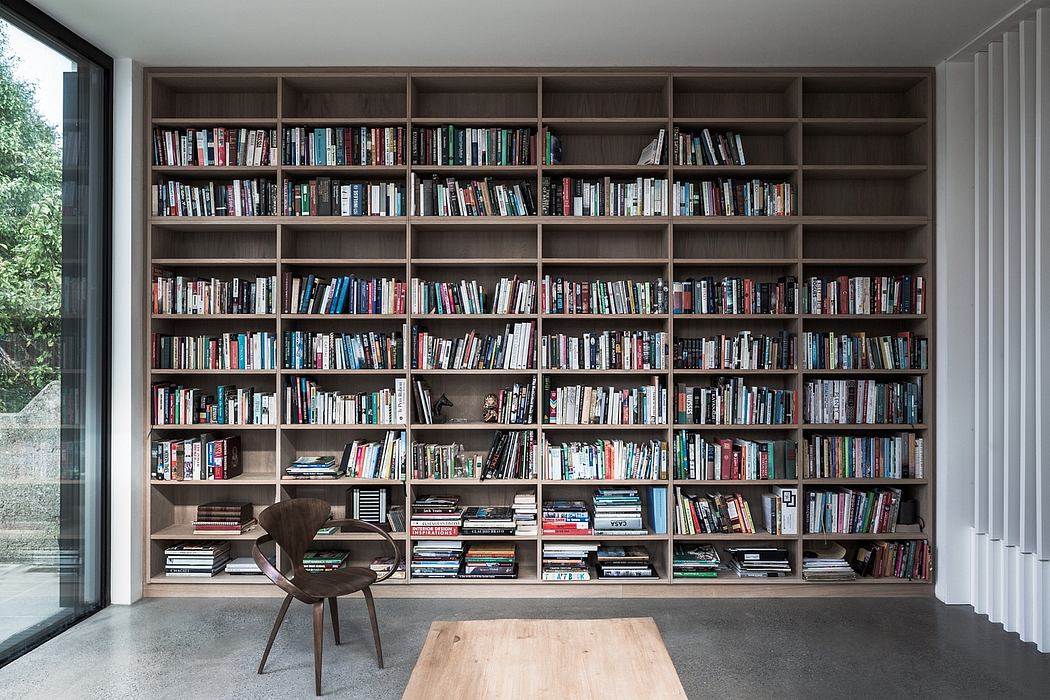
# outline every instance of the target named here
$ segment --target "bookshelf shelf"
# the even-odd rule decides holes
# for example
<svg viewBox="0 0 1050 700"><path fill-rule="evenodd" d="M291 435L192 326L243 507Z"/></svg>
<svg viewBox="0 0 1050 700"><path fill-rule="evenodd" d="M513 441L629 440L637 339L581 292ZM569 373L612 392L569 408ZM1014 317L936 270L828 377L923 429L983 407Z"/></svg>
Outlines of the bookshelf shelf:
<svg viewBox="0 0 1050 700"><path fill-rule="evenodd" d="M144 193L171 179L195 184L253 178L298 184L317 177L404 184L406 210L412 212L412 184L431 179L523 181L533 187L537 204L545 178L626 181L648 178L677 182L756 179L793 184L797 212L788 216L353 216L166 217L143 215L148 262L177 275L224 279L274 275L276 308L283 308L285 273L450 281L477 279L488 291L503 276L542 282L544 276L603 281L743 277L759 282L811 277L924 275L928 310L934 308L933 72L897 69L829 70L466 69L212 70L151 68L146 70ZM261 529L233 537L191 536L194 508L213 499L250 499L256 513L273 501L303 496L329 499L338 518L348 514L347 489L386 486L394 504L407 508L417 494L459 493L467 505L507 505L519 490L543 500L589 498L595 487L667 487L668 524L674 528L674 487L741 494L760 517L763 493L778 485L797 489L893 487L916 500L925 523L935 523L934 391L936 351L933 314L544 314L538 298L531 314L151 314L151 289L145 290L149 333L201 336L264 331L277 335L277 370L146 370L147 378L211 392L224 382L274 393L280 419L290 376L314 378L325 392L357 393L392 387L397 379L425 379L454 403L448 414L467 423L423 424L410 404L407 424L151 425L143 441L189 438L205 433L241 437L244 474L226 481L154 481L146 477L146 595L269 595L266 577L219 575L210 579L164 577L164 548L180 540L230 539L237 556L245 556ZM526 370L285 369L284 333L407 333L417 324L444 338L501 333L508 323L533 323L536 339L620 331L665 332L669 350L679 338L796 334L795 369L676 369L669 353L665 369L546 370L539 350ZM271 128L281 138L290 127L400 127L411 146L413 128L448 127L547 129L562 142L561 163L545 164L540 147L528 165L449 166L413 165L410 151L398 166L279 165L281 150L270 166L152 166L152 129ZM517 543L518 579L390 579L394 596L428 584L427 595L520 594L511 583L550 595L578 595L542 578L539 567L545 542L635 543L650 550L658 577L644 580L598 579L578 583L643 585L642 595L702 595L688 585L734 584L738 595L766 595L778 586L794 585L791 595L834 595L838 588L804 581L800 563L805 543L826 538L855 550L861 541L935 539L932 532L869 535L657 534L642 536L463 536L450 539ZM283 470L296 456L338 454L349 440L379 440L388 430L405 431L407 443L459 444L484 456L496 431L529 431L543 444L608 440L668 442L668 478L657 480L551 480L541 458L531 479L415 479L410 448L405 479L288 479ZM797 394L791 424L545 424L540 412L527 424L480 423L483 397L519 382L627 387L658 383L674 402L677 384L712 386L722 377ZM803 408L803 387L812 380L837 378L922 381L922 424L812 424ZM795 440L798 478L769 480L676 480L672 441L684 430L706 440ZM807 441L821 435L887 439L907 432L923 438L924 479L805 479ZM802 332L879 335L907 332L928 337L928 370L804 369ZM774 544L788 549L794 573L781 578L674 578L670 569L674 544L693 541L726 546ZM748 165L675 165L675 129L682 134L739 134ZM367 565L383 545L371 534L341 533L317 538L317 547L352 550L352 565ZM879 595L927 595L932 586L873 588L886 583L924 583L888 578L853 582ZM659 165L637 165L638 154L663 128L666 146ZM407 556L418 539L401 532L394 535ZM149 340L142 350L151 366Z"/></svg>

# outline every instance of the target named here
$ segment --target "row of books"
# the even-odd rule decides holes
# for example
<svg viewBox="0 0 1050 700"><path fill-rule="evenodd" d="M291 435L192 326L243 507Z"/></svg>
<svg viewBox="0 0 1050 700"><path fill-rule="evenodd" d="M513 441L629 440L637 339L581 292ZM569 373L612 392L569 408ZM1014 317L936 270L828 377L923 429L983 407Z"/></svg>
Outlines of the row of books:
<svg viewBox="0 0 1050 700"><path fill-rule="evenodd" d="M187 183L174 180L164 180L151 186L150 212L153 217L220 217L235 216L239 217L274 216L278 210L278 190L276 181L260 178L235 179L228 183L217 183L213 181Z"/></svg>
<svg viewBox="0 0 1050 700"><path fill-rule="evenodd" d="M782 331L775 335L756 334L746 329L734 335L721 335L693 338L675 338L673 349L674 369L772 370L777 369L793 369L796 365L796 334Z"/></svg>
<svg viewBox="0 0 1050 700"><path fill-rule="evenodd" d="M656 370L665 369L668 344L668 333L661 331L637 330L607 330L596 333L585 333L581 336L574 336L561 333L544 335L540 340L541 366L548 369L597 370L622 369L631 370Z"/></svg>
<svg viewBox="0 0 1050 700"><path fill-rule="evenodd" d="M347 477L355 479L390 479L403 480L406 475L406 462L407 450L406 433L402 431L387 431L382 441L355 440L345 445L341 458L338 462L334 455L312 456L299 457L285 469L285 478L299 480L326 480Z"/></svg>
<svg viewBox="0 0 1050 700"><path fill-rule="evenodd" d="M151 421L156 425L221 424L229 425L274 424L277 418L277 403L275 393L258 391L252 387L240 388L233 385L218 385L214 394L208 394L199 388L186 388L170 382L156 382L151 385Z"/></svg>
<svg viewBox="0 0 1050 700"><path fill-rule="evenodd" d="M926 310L925 295L926 291L925 278L920 275L878 276L842 276L834 278L811 277L804 281L802 296L802 313L827 315L846 314L924 314Z"/></svg>
<svg viewBox="0 0 1050 700"><path fill-rule="evenodd" d="M406 285L395 278L359 278L353 275L337 276L330 278L310 274L299 276L286 271L282 278L283 288L282 312L304 314L404 314Z"/></svg>
<svg viewBox="0 0 1050 700"><path fill-rule="evenodd" d="M705 495L689 493L676 485L675 497L676 533L690 535L714 533L725 534L752 534L757 532L748 501L740 494L726 494L714 493Z"/></svg>
<svg viewBox="0 0 1050 700"><path fill-rule="evenodd" d="M859 577L890 577L914 580L929 580L931 552L928 540L913 540L905 542L885 542L863 543L858 546L850 563L846 547L837 542L807 542L804 550L802 575L805 580L823 582L852 581ZM730 547L725 549L731 561L728 568L744 576L790 575L790 562L787 549L776 547ZM723 566L720 555L714 545L709 543L675 543L672 557L672 576L676 578L716 578Z"/></svg>
<svg viewBox="0 0 1050 700"><path fill-rule="evenodd" d="M169 481L212 480L228 480L243 474L240 436L218 437L210 433L204 433L198 436L183 438L155 440L151 442L151 479Z"/></svg>
<svg viewBox="0 0 1050 700"><path fill-rule="evenodd" d="M531 424L535 422L535 418L537 398L537 382L535 376L526 384L516 383L495 393L495 403L492 407L485 406L484 422L507 424Z"/></svg>
<svg viewBox="0 0 1050 700"><path fill-rule="evenodd" d="M264 370L277 368L276 337L273 333L262 331L258 332L226 333L218 336L177 336L155 333L151 334L151 364L154 369L231 370Z"/></svg>
<svg viewBox="0 0 1050 700"><path fill-rule="evenodd" d="M282 151L282 164L293 166L393 166L405 164L405 128L398 126L379 127L351 126L321 127L287 127L283 128Z"/></svg>
<svg viewBox="0 0 1050 700"><path fill-rule="evenodd" d="M672 212L675 216L792 216L797 214L796 191L790 182L755 179L747 180L728 178L720 178L716 180L705 180L697 182L674 182Z"/></svg>
<svg viewBox="0 0 1050 700"><path fill-rule="evenodd" d="M925 479L925 439L912 432L889 436L810 435L807 440L805 478L858 478Z"/></svg>
<svg viewBox="0 0 1050 700"><path fill-rule="evenodd" d="M403 216L407 215L406 192L404 184L390 181L355 181L335 179L328 177L319 177L298 183L286 178L282 187L281 198L281 213L285 216L340 216L345 217L368 216Z"/></svg>
<svg viewBox="0 0 1050 700"><path fill-rule="evenodd" d="M531 322L508 323L502 335L481 335L472 329L461 338L445 338L433 336L425 327L414 325L412 329L412 369L530 369L534 368L535 342L535 323Z"/></svg>
<svg viewBox="0 0 1050 700"><path fill-rule="evenodd" d="M414 208L416 216L532 216L536 214L536 202L534 194L534 183L526 181L496 183L490 176L482 180L460 181L453 178L442 180L436 175L431 178L417 178L413 175Z"/></svg>
<svg viewBox="0 0 1050 700"><path fill-rule="evenodd" d="M394 388L384 388L369 392L344 393L340 391L325 391L320 389L316 381L307 377L293 376L288 378L284 395L284 415L286 424L357 424L380 425L405 424L407 419L407 380L403 378L394 378Z"/></svg>
<svg viewBox="0 0 1050 700"><path fill-rule="evenodd" d="M661 278L643 281L625 280L574 280L544 275L541 284L541 311L546 314L667 314L668 290L666 282Z"/></svg>
<svg viewBox="0 0 1050 700"><path fill-rule="evenodd" d="M484 287L477 280L453 282L432 282L415 278L411 279L409 287L410 306L414 314L505 314L518 313L529 314L535 311L536 284L534 280L523 280L515 276L511 278L502 277L496 284L491 298L486 292Z"/></svg>
<svg viewBox="0 0 1050 700"><path fill-rule="evenodd" d="M701 278L690 278L672 283L673 313L681 314L795 314L798 307L799 291L797 280L794 276L781 276L774 282L761 282L742 277L725 277L720 280L709 276Z"/></svg>
<svg viewBox="0 0 1050 700"><path fill-rule="evenodd" d="M627 388L603 387L575 385L550 388L550 376L544 376L544 393L548 398L543 422L547 424L574 425L595 424L618 425L646 425L665 424L667 420L667 390L654 379L654 384Z"/></svg>
<svg viewBox="0 0 1050 700"><path fill-rule="evenodd" d="M285 331L283 347L284 367L290 369L344 370L349 369L404 369L404 340L401 332L329 333L298 331Z"/></svg>
<svg viewBox="0 0 1050 700"><path fill-rule="evenodd" d="M534 479L538 447L535 434L531 431L511 430L496 430L488 451L484 454L468 451L461 443L439 444L416 442L412 445L412 466L413 478L441 480L460 479Z"/></svg>
<svg viewBox="0 0 1050 700"><path fill-rule="evenodd" d="M264 129L208 127L180 129L174 128L154 128L152 142L153 164L159 166L268 166L274 164L273 152L277 143L276 129Z"/></svg>
<svg viewBox="0 0 1050 700"><path fill-rule="evenodd" d="M822 379L805 381L803 389L803 414L807 422L827 424L912 424L923 423L923 382L921 376L908 381L846 380Z"/></svg>
<svg viewBox="0 0 1050 700"><path fill-rule="evenodd" d="M212 314L271 314L276 308L277 285L275 276L260 276L253 278L233 278L229 280L174 274L166 270L154 268L151 289L151 305L153 314L205 315Z"/></svg>
<svg viewBox="0 0 1050 700"><path fill-rule="evenodd" d="M928 369L928 338L905 331L892 335L870 336L863 332L853 334L845 333L804 331L802 335L802 360L804 369Z"/></svg>
<svg viewBox="0 0 1050 700"><path fill-rule="evenodd" d="M748 386L742 377L720 377L711 386L692 386L677 384L675 390L676 422L680 424L733 425L751 425L756 424L785 425L794 424L796 417L796 391L770 387Z"/></svg>
<svg viewBox="0 0 1050 700"><path fill-rule="evenodd" d="M896 531L902 492L896 488L880 488L871 490L853 489L845 487L825 490L811 489L806 491L805 508L806 532L843 534L860 533L891 533Z"/></svg>
<svg viewBox="0 0 1050 700"><path fill-rule="evenodd" d="M668 472L667 442L656 440L641 442L612 439L600 439L589 443L575 442L546 445L546 471L545 478L555 480L594 479L665 479Z"/></svg>
<svg viewBox="0 0 1050 700"><path fill-rule="evenodd" d="M543 177L541 185L542 214L546 216L665 216L669 214L668 182L665 178L642 177L630 180L620 180L608 176L595 178Z"/></svg>
<svg viewBox="0 0 1050 700"><path fill-rule="evenodd" d="M687 132L675 127L672 136L672 161L674 165L703 165L710 166L727 165L744 166L748 165L745 154L742 135L734 131L713 132L707 127L698 132Z"/></svg>
<svg viewBox="0 0 1050 700"><path fill-rule="evenodd" d="M739 438L715 438L703 433L676 430L674 438L674 471L676 479L707 480L783 480L796 478L796 442L790 439L758 440Z"/></svg>
<svg viewBox="0 0 1050 700"><path fill-rule="evenodd" d="M416 165L460 166L501 166L532 165L535 161L535 142L533 129L526 127L512 128L490 127L478 128L460 127L451 124L435 127L412 127L412 163Z"/></svg>

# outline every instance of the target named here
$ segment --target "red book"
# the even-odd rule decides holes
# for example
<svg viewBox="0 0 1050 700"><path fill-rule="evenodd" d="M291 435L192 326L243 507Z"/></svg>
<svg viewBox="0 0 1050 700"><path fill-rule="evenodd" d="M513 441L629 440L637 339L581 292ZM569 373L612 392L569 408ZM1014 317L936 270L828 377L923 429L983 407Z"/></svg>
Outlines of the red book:
<svg viewBox="0 0 1050 700"><path fill-rule="evenodd" d="M724 438L718 440L721 452L720 478L723 480L728 480L732 478L733 458L732 439Z"/></svg>

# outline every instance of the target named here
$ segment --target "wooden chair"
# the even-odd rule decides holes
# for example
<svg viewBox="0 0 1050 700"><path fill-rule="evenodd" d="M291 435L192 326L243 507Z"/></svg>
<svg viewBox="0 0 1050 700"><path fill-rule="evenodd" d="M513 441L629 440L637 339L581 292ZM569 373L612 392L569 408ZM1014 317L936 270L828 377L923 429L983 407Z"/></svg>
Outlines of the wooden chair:
<svg viewBox="0 0 1050 700"><path fill-rule="evenodd" d="M266 576L287 594L281 606L266 645L258 670L261 675L273 643L293 598L313 606L314 655L315 665L315 694L321 695L321 676L324 600L329 600L336 646L340 644L337 597L362 591L367 604L379 668L383 668L382 650L375 608L370 585L392 576L401 562L400 551L389 534L375 525L354 519L332 519L330 504L320 499L301 498L278 502L263 510L257 518L267 534L257 539L252 551L254 560ZM393 567L381 577L369 568L351 567L316 573L307 572L303 565L303 558L316 536L318 528L332 526L379 534L388 542L393 552ZM271 565L262 552L259 546L275 540L293 564L288 575Z"/></svg>

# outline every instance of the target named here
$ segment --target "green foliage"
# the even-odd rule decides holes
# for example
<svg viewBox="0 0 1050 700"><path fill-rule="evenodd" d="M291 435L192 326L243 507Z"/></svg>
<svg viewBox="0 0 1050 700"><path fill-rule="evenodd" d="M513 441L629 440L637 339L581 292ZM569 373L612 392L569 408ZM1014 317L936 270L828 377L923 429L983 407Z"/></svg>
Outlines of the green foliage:
<svg viewBox="0 0 1050 700"><path fill-rule="evenodd" d="M11 54L6 35L0 27L0 412L17 411L44 386L58 377L58 348L61 326L61 154L57 130L43 119L35 107L35 86L18 80L13 70L17 58Z"/></svg>

